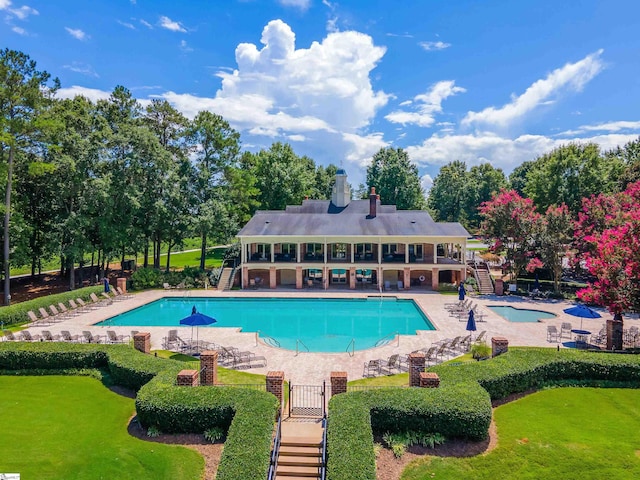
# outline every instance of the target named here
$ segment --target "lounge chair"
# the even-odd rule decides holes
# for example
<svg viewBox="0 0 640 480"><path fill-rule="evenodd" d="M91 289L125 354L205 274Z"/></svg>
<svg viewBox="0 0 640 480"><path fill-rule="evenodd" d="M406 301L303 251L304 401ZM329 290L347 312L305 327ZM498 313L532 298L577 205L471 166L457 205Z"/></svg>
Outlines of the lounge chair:
<svg viewBox="0 0 640 480"><path fill-rule="evenodd" d="M487 332L485 331L481 331L477 338L475 339L475 343L480 343L485 341L485 337Z"/></svg>
<svg viewBox="0 0 640 480"><path fill-rule="evenodd" d="M437 349L434 355L435 355L436 360L439 356L441 363L444 359L443 358L445 354L449 357L449 343L448 341L444 341L439 346L438 344Z"/></svg>
<svg viewBox="0 0 640 480"><path fill-rule="evenodd" d="M48 330L44 330L40 333L42 334L42 338L46 341L57 341L61 340L62 337L59 335L52 335L52 333Z"/></svg>
<svg viewBox="0 0 640 480"><path fill-rule="evenodd" d="M76 301L82 311L93 310L99 308L98 305L96 305L92 303L87 303L81 298L77 298Z"/></svg>
<svg viewBox="0 0 640 480"><path fill-rule="evenodd" d="M82 334L87 343L102 343L105 337L101 336L102 335L93 335L92 332L88 331L83 331Z"/></svg>
<svg viewBox="0 0 640 480"><path fill-rule="evenodd" d="M63 341L73 343L80 343L83 341L83 337L82 337L78 335L71 335L69 331L61 331L60 335Z"/></svg>
<svg viewBox="0 0 640 480"><path fill-rule="evenodd" d="M167 290L174 288L175 287L172 287L169 283L165 282L164 284L163 282L163 287L166 291Z"/></svg>
<svg viewBox="0 0 640 480"><path fill-rule="evenodd" d="M125 292L119 287L115 287L115 289L118 293L119 294L118 299L121 300L125 300L133 297L134 296Z"/></svg>
<svg viewBox="0 0 640 480"><path fill-rule="evenodd" d="M230 361L232 366L236 366L242 363L251 362L255 357L255 353L248 351L241 351L235 347L227 347L221 346L221 349L224 353L225 360Z"/></svg>
<svg viewBox="0 0 640 480"><path fill-rule="evenodd" d="M558 342L560 341L560 337L556 326L552 325L548 325L547 328L547 341L550 342Z"/></svg>
<svg viewBox="0 0 640 480"><path fill-rule="evenodd" d="M169 330L168 336L163 338L163 347L168 350L177 351L183 351L188 345L188 343L181 339L178 335L178 330Z"/></svg>
<svg viewBox="0 0 640 480"><path fill-rule="evenodd" d="M55 305L51 305L50 304L49 309L52 315L53 320L62 320L68 318L67 316L63 315L61 311L59 311Z"/></svg>
<svg viewBox="0 0 640 480"><path fill-rule="evenodd" d="M402 365L401 356L398 354L393 354L385 361L381 361L380 369L384 374L390 375L396 373L400 373L403 371L408 371L408 367Z"/></svg>
<svg viewBox="0 0 640 480"><path fill-rule="evenodd" d="M114 331L110 330L106 332L108 333L106 338L108 343L124 343L126 338L127 343L129 341L130 337L129 335L119 335Z"/></svg>
<svg viewBox="0 0 640 480"><path fill-rule="evenodd" d="M35 312L31 311L28 311L27 314L29 318L32 323L37 323L39 320L36 315Z"/></svg>
<svg viewBox="0 0 640 480"><path fill-rule="evenodd" d="M459 349L459 342L460 342L462 338L461 336L457 336L448 343L447 348L450 354L451 355L455 354L457 349Z"/></svg>
<svg viewBox="0 0 640 480"><path fill-rule="evenodd" d="M69 300L69 304L72 310L76 315L82 313L84 310L82 306L80 304L73 300Z"/></svg>
<svg viewBox="0 0 640 480"><path fill-rule="evenodd" d="M6 341L19 341L19 339L15 336L13 332L8 330L4 330L3 333Z"/></svg>
<svg viewBox="0 0 640 480"><path fill-rule="evenodd" d="M590 343L596 345L602 345L606 344L607 338L606 327L602 327L604 328L601 328L598 334L591 335L591 339Z"/></svg>
<svg viewBox="0 0 640 480"><path fill-rule="evenodd" d="M564 322L561 324L560 337L560 338L564 338L565 333L570 340L571 337L572 323Z"/></svg>
<svg viewBox="0 0 640 480"><path fill-rule="evenodd" d="M28 330L20 331L21 338L24 342L25 341L31 342L38 341L42 338L39 334L36 334L32 335Z"/></svg>
<svg viewBox="0 0 640 480"><path fill-rule="evenodd" d="M470 348L471 340L471 334L469 334L461 339L458 343L458 347L461 352L468 352Z"/></svg>
<svg viewBox="0 0 640 480"><path fill-rule="evenodd" d="M47 311L42 307L41 306L38 310L40 314L41 318L40 323L43 323L51 320L51 317Z"/></svg>
<svg viewBox="0 0 640 480"><path fill-rule="evenodd" d="M58 302L58 309L60 310L61 314L69 318L76 315L77 313L72 310L68 309L62 302Z"/></svg>
<svg viewBox="0 0 640 480"><path fill-rule="evenodd" d="M431 347L425 350L425 352L424 350L426 366L427 364L428 366L430 361L437 362L437 359L436 355L438 348L437 346L431 346Z"/></svg>
<svg viewBox="0 0 640 480"><path fill-rule="evenodd" d="M381 360L378 359L374 360L370 360L364 364L363 377L372 377L380 375L381 371Z"/></svg>
<svg viewBox="0 0 640 480"><path fill-rule="evenodd" d="M94 305L100 306L100 307L108 305L112 303L112 298L103 292L100 294L104 296L104 297L105 298L101 299L94 293L90 293L90 297Z"/></svg>

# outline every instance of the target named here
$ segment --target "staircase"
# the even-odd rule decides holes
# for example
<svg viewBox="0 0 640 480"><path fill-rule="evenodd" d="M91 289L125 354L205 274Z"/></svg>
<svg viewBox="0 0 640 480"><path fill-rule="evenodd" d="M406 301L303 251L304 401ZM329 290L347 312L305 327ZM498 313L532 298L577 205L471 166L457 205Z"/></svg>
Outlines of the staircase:
<svg viewBox="0 0 640 480"><path fill-rule="evenodd" d="M480 294L491 294L495 293L493 284L489 270L486 263L472 262L468 262L469 266L473 269L475 279L478 285L478 290Z"/></svg>
<svg viewBox="0 0 640 480"><path fill-rule="evenodd" d="M277 460L276 479L285 480L298 480L321 479L323 464L322 449L324 429L321 423L313 423L283 422L279 454Z"/></svg>
<svg viewBox="0 0 640 480"><path fill-rule="evenodd" d="M229 290L233 284L235 277L236 272L236 268L224 268L220 276L217 287L218 290Z"/></svg>

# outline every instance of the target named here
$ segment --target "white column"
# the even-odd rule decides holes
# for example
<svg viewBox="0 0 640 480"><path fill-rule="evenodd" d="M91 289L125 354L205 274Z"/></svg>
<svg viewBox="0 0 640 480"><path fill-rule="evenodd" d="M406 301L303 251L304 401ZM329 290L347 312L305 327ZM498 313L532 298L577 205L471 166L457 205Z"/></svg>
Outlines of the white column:
<svg viewBox="0 0 640 480"><path fill-rule="evenodd" d="M354 262L355 257L354 250L354 243L351 243L350 246L351 257L350 262L352 265Z"/></svg>
<svg viewBox="0 0 640 480"><path fill-rule="evenodd" d="M434 243L433 246L433 263L436 264L437 264L437 244Z"/></svg>
<svg viewBox="0 0 640 480"><path fill-rule="evenodd" d="M270 246L270 260L272 264L274 261L275 256L274 251L274 243L271 243Z"/></svg>
<svg viewBox="0 0 640 480"><path fill-rule="evenodd" d="M296 243L296 255L297 263L300 263L301 259L300 256L301 258L300 252L301 254L301 245L298 241L298 243Z"/></svg>
<svg viewBox="0 0 640 480"><path fill-rule="evenodd" d="M405 264L408 264L409 262L409 244L407 243L405 243Z"/></svg>

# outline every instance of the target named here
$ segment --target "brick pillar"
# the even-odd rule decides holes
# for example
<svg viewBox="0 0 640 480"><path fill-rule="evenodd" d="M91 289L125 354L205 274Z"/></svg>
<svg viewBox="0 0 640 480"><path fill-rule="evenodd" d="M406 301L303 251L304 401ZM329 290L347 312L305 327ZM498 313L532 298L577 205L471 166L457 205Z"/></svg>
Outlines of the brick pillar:
<svg viewBox="0 0 640 480"><path fill-rule="evenodd" d="M501 279L495 279L495 295L500 296L504 295L504 281Z"/></svg>
<svg viewBox="0 0 640 480"><path fill-rule="evenodd" d="M269 272L269 285L271 289L275 289L277 281L276 280L276 267L270 267Z"/></svg>
<svg viewBox="0 0 640 480"><path fill-rule="evenodd" d="M177 380L177 386L198 386L198 370L188 370L184 369L186 370L182 370L178 373Z"/></svg>
<svg viewBox="0 0 640 480"><path fill-rule="evenodd" d="M201 372L200 377L200 384L202 385L211 386L217 384L218 351L206 350L201 353L200 358L200 368Z"/></svg>
<svg viewBox="0 0 640 480"><path fill-rule="evenodd" d="M249 283L249 271L248 267L242 267L242 288L245 289L248 287Z"/></svg>
<svg viewBox="0 0 640 480"><path fill-rule="evenodd" d="M349 283L349 288L351 289L355 289L356 287L356 271L355 267L352 267L348 269Z"/></svg>
<svg viewBox="0 0 640 480"><path fill-rule="evenodd" d="M117 278L116 282L116 286L123 292L121 293L125 293L127 292L126 283L126 278Z"/></svg>
<svg viewBox="0 0 640 480"><path fill-rule="evenodd" d="M284 375L284 371L271 371L267 373L266 380L266 388L267 392L271 393L277 397L281 406L283 401Z"/></svg>
<svg viewBox="0 0 640 480"><path fill-rule="evenodd" d="M404 269L403 288L406 290L410 289L411 283L411 272L410 267L405 267Z"/></svg>
<svg viewBox="0 0 640 480"><path fill-rule="evenodd" d="M409 374L410 372L409 385L411 387L420 387L420 373L424 372L425 364L425 354L419 352L417 353L410 353L408 357L409 359Z"/></svg>
<svg viewBox="0 0 640 480"><path fill-rule="evenodd" d="M134 348L139 351L146 354L150 354L150 333L144 332L139 332L133 336L134 344Z"/></svg>
<svg viewBox="0 0 640 480"><path fill-rule="evenodd" d="M437 290L439 286L439 269L435 268L433 269L432 270L432 288L433 290Z"/></svg>
<svg viewBox="0 0 640 480"><path fill-rule="evenodd" d="M347 392L347 372L331 372L330 376L331 388L331 397L338 394Z"/></svg>
<svg viewBox="0 0 640 480"><path fill-rule="evenodd" d="M420 372L420 388L439 388L440 380L438 374L433 372Z"/></svg>
<svg viewBox="0 0 640 480"><path fill-rule="evenodd" d="M508 351L508 345L509 343L507 338L498 336L496 337L492 337L491 341L492 343L492 357L495 357L499 355Z"/></svg>
<svg viewBox="0 0 640 480"><path fill-rule="evenodd" d="M303 287L303 282L302 267L297 265L296 270L296 289L302 289Z"/></svg>

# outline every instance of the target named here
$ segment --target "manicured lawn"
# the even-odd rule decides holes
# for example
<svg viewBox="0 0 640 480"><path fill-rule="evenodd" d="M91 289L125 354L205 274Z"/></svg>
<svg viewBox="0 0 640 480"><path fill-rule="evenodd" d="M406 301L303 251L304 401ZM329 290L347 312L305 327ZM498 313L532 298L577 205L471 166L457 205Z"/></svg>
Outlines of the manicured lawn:
<svg viewBox="0 0 640 480"><path fill-rule="evenodd" d="M191 251L171 254L170 264L172 269L182 269L187 266L194 267L198 267L200 264L200 250ZM216 247L208 250L204 268L209 269L221 266L223 257L226 247ZM166 268L166 254L161 254L160 259L161 268ZM137 261L138 265L142 265L144 260L143 257L138 257Z"/></svg>
<svg viewBox="0 0 640 480"><path fill-rule="evenodd" d="M418 480L434 478L447 479L485 479L489 480L510 479L625 479L640 478L640 391L629 389L560 388L539 392L499 407L494 411L498 432L498 447L488 454L469 458L449 458L427 457L411 464L403 473L402 480Z"/></svg>
<svg viewBox="0 0 640 480"><path fill-rule="evenodd" d="M113 479L117 478L189 480L202 478L204 462L199 453L185 448L142 441L132 437L127 432L127 424L135 409L133 400L113 393L94 378L67 376L21 377L0 376L0 410L3 414L0 424L0 436L3 440L0 456L0 472L21 473L21 479Z"/></svg>

